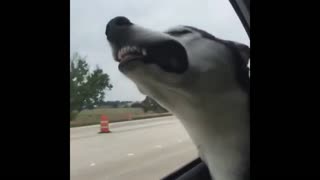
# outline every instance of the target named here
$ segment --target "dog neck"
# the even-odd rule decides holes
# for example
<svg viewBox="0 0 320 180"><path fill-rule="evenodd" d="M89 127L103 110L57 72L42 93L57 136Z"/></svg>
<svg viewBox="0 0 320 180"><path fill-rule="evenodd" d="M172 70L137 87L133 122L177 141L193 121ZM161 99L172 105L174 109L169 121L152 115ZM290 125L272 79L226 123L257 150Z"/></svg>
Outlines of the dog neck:
<svg viewBox="0 0 320 180"><path fill-rule="evenodd" d="M250 133L249 110L248 94L244 92L239 88L232 88L232 90L227 91L223 91L219 93L205 92L200 92L195 90L187 92L167 91L161 91L166 93L154 95L154 98L162 105L172 112L182 123L188 132L191 138L197 147L201 158L208 166L211 174L216 180L241 180L245 173L248 167L250 148L250 142L249 137Z"/></svg>

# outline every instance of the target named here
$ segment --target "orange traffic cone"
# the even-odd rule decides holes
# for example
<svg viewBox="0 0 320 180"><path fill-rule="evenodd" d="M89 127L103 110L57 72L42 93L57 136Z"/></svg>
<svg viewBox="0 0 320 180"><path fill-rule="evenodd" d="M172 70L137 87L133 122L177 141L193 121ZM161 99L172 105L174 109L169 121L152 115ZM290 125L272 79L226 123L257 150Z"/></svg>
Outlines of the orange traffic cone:
<svg viewBox="0 0 320 180"><path fill-rule="evenodd" d="M101 118L100 129L100 133L110 133L111 131L109 129L109 121L107 116L106 115L102 115Z"/></svg>

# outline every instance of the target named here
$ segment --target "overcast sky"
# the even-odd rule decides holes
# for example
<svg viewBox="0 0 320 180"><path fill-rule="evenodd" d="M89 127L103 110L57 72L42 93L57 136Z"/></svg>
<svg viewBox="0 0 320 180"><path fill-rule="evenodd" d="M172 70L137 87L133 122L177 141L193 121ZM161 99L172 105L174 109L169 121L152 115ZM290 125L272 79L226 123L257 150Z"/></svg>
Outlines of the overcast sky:
<svg viewBox="0 0 320 180"><path fill-rule="evenodd" d="M177 25L190 25L204 30L220 38L237 41L249 45L250 42L245 31L228 0L163 0L159 1L151 0L71 0L71 22L70 26L71 30L70 34L71 40L71 54L78 52L83 56L87 56L87 61L93 69L97 64L109 75L114 88L106 93L106 100L123 100L138 101L143 100L145 96L140 93L134 84L118 71L117 64L112 58L110 49L104 33L107 22L114 17L119 16L125 16L130 19L133 23L156 30L162 31Z"/></svg>

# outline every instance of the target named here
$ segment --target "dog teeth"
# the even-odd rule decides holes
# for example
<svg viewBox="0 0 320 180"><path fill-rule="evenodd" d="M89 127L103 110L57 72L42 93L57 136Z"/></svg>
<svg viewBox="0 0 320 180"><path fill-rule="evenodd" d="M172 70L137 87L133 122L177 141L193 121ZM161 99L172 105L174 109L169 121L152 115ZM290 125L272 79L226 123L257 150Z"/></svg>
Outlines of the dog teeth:
<svg viewBox="0 0 320 180"><path fill-rule="evenodd" d="M139 52L138 47L132 47L130 50Z"/></svg>
<svg viewBox="0 0 320 180"><path fill-rule="evenodd" d="M147 54L146 49L142 49L142 53L145 57Z"/></svg>
<svg viewBox="0 0 320 180"><path fill-rule="evenodd" d="M132 53L136 53L140 54L144 56L147 54L146 49L143 48L142 50L141 48L134 46L124 46L126 47L122 47L118 52L117 56L120 61L121 61L126 58L125 57L125 56L129 56Z"/></svg>

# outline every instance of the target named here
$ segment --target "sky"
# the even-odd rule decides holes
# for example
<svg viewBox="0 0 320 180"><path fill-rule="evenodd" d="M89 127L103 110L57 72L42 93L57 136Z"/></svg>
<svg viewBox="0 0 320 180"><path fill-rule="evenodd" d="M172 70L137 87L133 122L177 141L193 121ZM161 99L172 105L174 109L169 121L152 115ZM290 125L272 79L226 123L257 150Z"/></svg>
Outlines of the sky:
<svg viewBox="0 0 320 180"><path fill-rule="evenodd" d="M108 42L106 41L105 30L108 21L117 16L124 16L134 23L144 27L159 31L163 31L171 27L179 25L190 25L206 31L217 37L240 42L245 44L250 45L250 41L239 19L233 9L228 0L157 0L159 1L151 0L71 0L70 29L70 54L77 52L82 56L86 56L86 59L91 68L95 68L97 64L106 73L110 76L113 87L112 91L106 91L106 96L105 100L112 101L116 100L125 101L142 101L146 96L140 93L133 82L132 82L119 72L117 63L113 60Z"/></svg>

